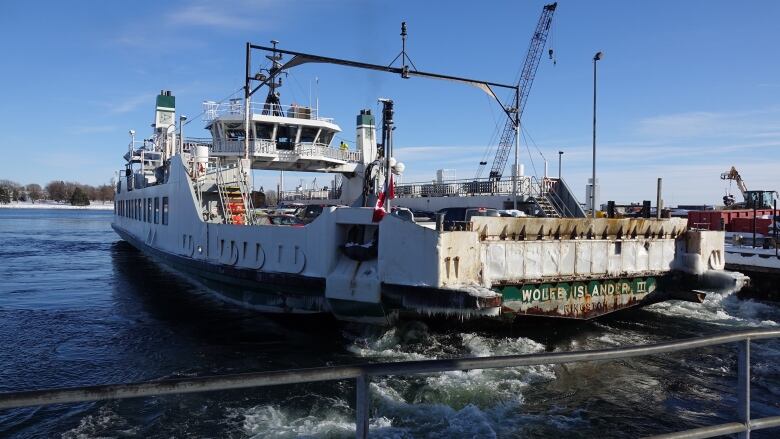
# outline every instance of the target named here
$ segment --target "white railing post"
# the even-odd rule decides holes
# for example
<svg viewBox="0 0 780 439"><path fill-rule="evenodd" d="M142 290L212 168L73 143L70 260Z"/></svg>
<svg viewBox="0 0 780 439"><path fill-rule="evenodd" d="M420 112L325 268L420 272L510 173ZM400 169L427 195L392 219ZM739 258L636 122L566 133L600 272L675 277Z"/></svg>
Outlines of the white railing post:
<svg viewBox="0 0 780 439"><path fill-rule="evenodd" d="M750 439L750 339L749 338L739 342L737 375L738 374L737 396L738 412L739 421L744 424L747 429L745 432L739 433L738 437L741 439Z"/></svg>
<svg viewBox="0 0 780 439"><path fill-rule="evenodd" d="M356 438L360 439L364 439L368 437L369 423L369 398L368 385L369 381L367 375L364 373L356 378Z"/></svg>

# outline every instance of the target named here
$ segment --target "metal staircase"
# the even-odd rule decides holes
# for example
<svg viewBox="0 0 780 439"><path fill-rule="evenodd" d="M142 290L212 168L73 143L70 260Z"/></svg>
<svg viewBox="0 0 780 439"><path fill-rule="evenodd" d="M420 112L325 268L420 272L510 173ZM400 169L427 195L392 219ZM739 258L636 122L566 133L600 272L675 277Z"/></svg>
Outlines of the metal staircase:
<svg viewBox="0 0 780 439"><path fill-rule="evenodd" d="M583 218L586 216L584 211L564 181L552 178L545 178L538 180L532 176L532 192L534 196L533 200L546 217L553 218Z"/></svg>
<svg viewBox="0 0 780 439"><path fill-rule="evenodd" d="M544 213L546 217L553 218L561 218L561 215L556 208L550 201L547 194L534 198L536 204Z"/></svg>
<svg viewBox="0 0 780 439"><path fill-rule="evenodd" d="M219 195L221 209L226 224L250 225L254 223L254 219L252 205L248 187L246 182L240 164L227 167L223 167L217 161L217 170L215 174L217 191ZM226 181L225 175L229 170L233 177Z"/></svg>

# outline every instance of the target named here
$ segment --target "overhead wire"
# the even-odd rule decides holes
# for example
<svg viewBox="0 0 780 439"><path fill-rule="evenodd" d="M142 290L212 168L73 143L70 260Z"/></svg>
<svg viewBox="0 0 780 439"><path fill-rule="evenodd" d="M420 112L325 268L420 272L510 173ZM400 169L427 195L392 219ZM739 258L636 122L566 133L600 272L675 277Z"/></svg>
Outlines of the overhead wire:
<svg viewBox="0 0 780 439"><path fill-rule="evenodd" d="M539 154L545 161L547 159L541 150L537 145L528 131L525 126L521 126L522 130L524 131L531 143L532 143Z"/></svg>
<svg viewBox="0 0 780 439"><path fill-rule="evenodd" d="M215 101L215 103L220 104L233 97L238 93L244 89L244 86L240 86L240 87L227 96L219 100ZM183 123L182 125L185 126L196 120L201 116L205 114L208 110L204 108L201 112L192 118ZM259 70L264 70L262 66ZM265 70L268 70L266 67Z"/></svg>
<svg viewBox="0 0 780 439"><path fill-rule="evenodd" d="M483 169L483 166L487 166L490 156L493 155L494 147L495 143L498 136L499 129L500 129L499 122L493 110L492 100L489 96L485 95L485 97L488 101L488 107L490 111L491 116L493 120L495 128L481 158L479 168L477 169ZM487 163L484 165L480 164L483 162Z"/></svg>
<svg viewBox="0 0 780 439"><path fill-rule="evenodd" d="M489 108L493 117L495 127L489 141L486 146L480 162L487 162L489 165L490 157L495 155L494 153L496 150L503 127L495 117L493 110L492 99L488 96L486 96L489 102ZM523 67L522 65L518 68L514 78L513 84L519 84L520 78L522 74ZM507 97L506 102L511 102L514 98L514 92ZM478 165L478 172L482 170L484 165Z"/></svg>
<svg viewBox="0 0 780 439"><path fill-rule="evenodd" d="M305 91L295 75L291 72L287 72L287 77L289 78L291 77L297 86L300 90L300 91L304 96L306 95L306 91ZM297 100L294 89L290 88L290 92L292 96L293 100L292 102L296 102ZM309 102L310 107L311 106L311 102Z"/></svg>
<svg viewBox="0 0 780 439"><path fill-rule="evenodd" d="M535 176L539 175L535 167L535 162L534 162L532 154L531 155L530 145L526 138L526 132L525 130L521 130L521 135L523 139L524 141L525 139L526 149L528 153L529 159L531 163L533 171L534 176Z"/></svg>
<svg viewBox="0 0 780 439"><path fill-rule="evenodd" d="M215 102L219 104L231 98L244 89L243 85L229 95ZM206 109L203 110L203 111L192 118L183 123L183 126L185 126L192 122L196 120L201 116L206 113Z"/></svg>

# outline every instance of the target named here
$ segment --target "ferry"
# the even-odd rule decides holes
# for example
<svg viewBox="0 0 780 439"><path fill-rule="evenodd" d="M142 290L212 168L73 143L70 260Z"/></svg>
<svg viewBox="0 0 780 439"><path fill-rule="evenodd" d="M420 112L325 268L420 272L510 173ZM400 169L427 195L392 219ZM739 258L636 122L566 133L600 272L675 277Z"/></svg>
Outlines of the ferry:
<svg viewBox="0 0 780 439"><path fill-rule="evenodd" d="M340 320L388 325L405 315L512 320L523 315L585 320L623 309L674 299L701 301L709 284L726 281L738 290L746 279L724 270L724 235L718 231L688 230L685 218L639 218L633 219L587 218L562 179L524 177L515 173L508 180L494 178L457 187L496 192L508 203L537 203L539 217L506 217L471 214L447 224L442 218L422 224L391 214L396 201L421 195L393 184L407 166L393 158L394 102L383 98L379 121L370 109L356 109L354 149L332 144L341 127L312 107L281 104L279 74L307 62L324 63L476 85L488 93L502 84L414 70L405 65L397 68L283 50L274 41L272 48L247 43L244 99L205 103L206 139L185 139L177 128L175 96L165 89L157 96L152 136L136 142L134 130L116 186L113 229L124 240L148 256L202 284L227 301L263 313L329 314ZM340 186L334 189L335 205L325 206L314 220L304 225L275 224L252 203L253 170L338 174ZM453 196L434 194L437 209L460 207L484 208L479 197ZM263 51L272 66L260 71L254 70L251 54ZM267 90L266 99L257 103L251 98L259 90ZM515 111L515 129L519 129L519 114Z"/></svg>

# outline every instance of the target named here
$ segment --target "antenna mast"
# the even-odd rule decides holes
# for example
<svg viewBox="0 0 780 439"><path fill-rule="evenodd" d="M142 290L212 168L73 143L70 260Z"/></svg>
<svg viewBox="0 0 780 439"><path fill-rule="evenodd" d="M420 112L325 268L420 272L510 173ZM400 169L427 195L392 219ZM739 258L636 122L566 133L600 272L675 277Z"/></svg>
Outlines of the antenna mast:
<svg viewBox="0 0 780 439"><path fill-rule="evenodd" d="M272 79L268 83L269 91L266 100L263 114L269 114L275 116L283 116L280 103L279 94L276 89L282 86L282 79L280 73L283 65L280 62L283 55L276 50L278 42L277 40L270 40L273 46L272 55L266 55L266 58L270 60L272 64L269 70L269 77Z"/></svg>

